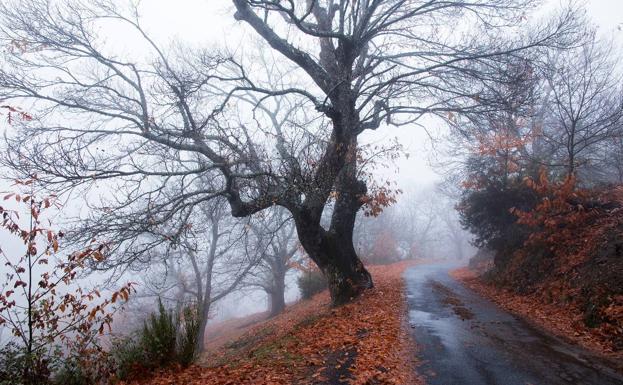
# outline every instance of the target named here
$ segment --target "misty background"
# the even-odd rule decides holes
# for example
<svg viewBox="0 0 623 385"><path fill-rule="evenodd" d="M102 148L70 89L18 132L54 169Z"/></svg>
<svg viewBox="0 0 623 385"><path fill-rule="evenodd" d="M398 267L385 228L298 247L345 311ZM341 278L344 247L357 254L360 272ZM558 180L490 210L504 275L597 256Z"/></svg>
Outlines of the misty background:
<svg viewBox="0 0 623 385"><path fill-rule="evenodd" d="M474 254L475 248L470 245L471 234L461 229L454 206L459 198L444 182L447 173L452 165L446 139L448 132L444 124L433 119L424 118L415 125L403 127L382 127L375 131L367 131L359 138L364 145L382 144L395 139L403 148L399 157L376 168L373 172L376 179L393 183L403 192L397 196L398 202L385 210L378 218L367 218L360 213L356 232L355 245L364 255L375 248L375 239L367 239L366 234L374 233L381 236L389 232L395 239L390 243L399 247L387 251L400 259L410 257L466 260ZM138 5L142 26L159 45L165 47L175 46L177 41L183 41L185 45L176 49L189 50L195 47L217 47L225 45L233 53L253 49L255 37L244 31L231 15L231 7L227 1L186 0L183 4L162 0L141 1ZM211 308L211 320L215 321L238 317L267 310L267 294L256 288L248 286L227 295ZM623 39L623 9L620 2L609 0L590 0L585 3L587 11L602 36L613 41L617 50L621 51ZM107 28L105 23L100 34L106 37L107 48L119 56L129 55L149 60L150 52L135 33L112 24ZM49 213L49 217L58 229L71 219L88 214L88 207L79 203L80 197L62 196L64 203L59 210ZM134 272L122 273L117 279L129 278L140 283L139 293L145 297L146 309L152 309L154 298L143 290L156 273L156 269L139 275ZM300 296L295 277L301 272L293 268L286 276L286 302L296 301ZM22 246L3 233L0 233L0 244L7 253L18 252ZM88 198L94 201L114 193L104 185L91 187ZM105 285L109 277L107 272L91 274L86 279L89 283ZM12 181L4 178L0 185L0 191L11 191ZM3 117L0 126L4 132L15 129ZM543 7L543 14L558 5L559 1L551 1ZM134 310L141 307L141 301L131 305Z"/></svg>

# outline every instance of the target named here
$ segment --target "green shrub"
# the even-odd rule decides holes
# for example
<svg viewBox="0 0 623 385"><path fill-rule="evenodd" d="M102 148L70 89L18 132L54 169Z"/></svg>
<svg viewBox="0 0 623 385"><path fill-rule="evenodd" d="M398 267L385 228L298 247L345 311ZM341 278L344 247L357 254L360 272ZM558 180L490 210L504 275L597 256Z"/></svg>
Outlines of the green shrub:
<svg viewBox="0 0 623 385"><path fill-rule="evenodd" d="M144 323L141 335L141 343L144 350L145 358L145 363L147 367L163 367L175 361L176 355L176 344L178 329L178 320L176 315L172 311L166 310L160 298L158 301L158 314L152 313L149 318Z"/></svg>
<svg viewBox="0 0 623 385"><path fill-rule="evenodd" d="M42 352L29 354L25 351L23 347L19 346L13 342L9 342L0 349L0 385L38 385L49 384L52 364L46 355L40 353Z"/></svg>
<svg viewBox="0 0 623 385"><path fill-rule="evenodd" d="M111 348L108 353L92 350L87 355L74 353L70 354L55 354L48 352L42 355L27 355L22 348L13 343L9 343L0 348L0 385L91 385L101 383L113 377L119 380L129 380L135 374L148 370L165 367L175 363L185 366L190 365L196 357L197 351L200 320L196 307L186 305L179 316L174 312L166 309L159 299L157 311L151 314L145 321L142 328L133 335L112 340Z"/></svg>
<svg viewBox="0 0 623 385"><path fill-rule="evenodd" d="M200 324L200 318L197 307L191 306L186 306L183 310L178 334L177 353L177 361L183 366L188 366L193 362L197 354L198 341Z"/></svg>
<svg viewBox="0 0 623 385"><path fill-rule="evenodd" d="M111 352L115 375L116 378L120 380L128 380L132 375L147 367L144 351L139 339L136 335L131 337L117 338L112 341L112 345Z"/></svg>
<svg viewBox="0 0 623 385"><path fill-rule="evenodd" d="M79 349L76 345L68 346L57 344L52 344L29 355L22 346L18 345L14 342L10 342L0 348L0 385L91 385L108 383L112 367L109 354L97 348Z"/></svg>
<svg viewBox="0 0 623 385"><path fill-rule="evenodd" d="M8 343L0 349L0 385L12 385L14 384L19 385L23 384L22 378L26 365L26 360L24 354L15 343Z"/></svg>
<svg viewBox="0 0 623 385"><path fill-rule="evenodd" d="M60 385L90 385L94 383L89 373L86 373L82 364L76 358L69 358L64 361L61 367L54 376L54 383Z"/></svg>
<svg viewBox="0 0 623 385"><path fill-rule="evenodd" d="M146 369L151 369L165 367L174 363L184 366L190 365L196 358L200 323L199 314L194 306L185 306L180 317L172 311L166 310L161 300L158 300L158 313L152 313L144 323L143 327L136 335L114 340L111 351L116 377L121 380L129 379L134 374Z"/></svg>
<svg viewBox="0 0 623 385"><path fill-rule="evenodd" d="M309 271L303 273L298 279L298 285L303 299L309 299L315 294L319 293L327 288L327 281L324 275L319 271Z"/></svg>
<svg viewBox="0 0 623 385"><path fill-rule="evenodd" d="M23 372L23 367L22 360L20 358L21 355L15 344L10 343L0 348L0 385L20 384L17 374Z"/></svg>

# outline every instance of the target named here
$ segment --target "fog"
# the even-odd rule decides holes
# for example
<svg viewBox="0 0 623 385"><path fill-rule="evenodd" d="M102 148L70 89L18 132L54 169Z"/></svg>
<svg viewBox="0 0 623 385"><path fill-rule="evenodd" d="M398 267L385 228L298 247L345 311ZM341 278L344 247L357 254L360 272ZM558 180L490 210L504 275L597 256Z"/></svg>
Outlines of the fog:
<svg viewBox="0 0 623 385"><path fill-rule="evenodd" d="M460 228L457 214L454 209L457 197L444 190L442 184L447 173L447 128L439 119L423 118L416 123L398 127L381 126L377 130L364 132L359 139L361 146L385 145L395 139L403 147L396 159L379 161L383 164L372 172L375 180L390 182L398 190L397 201L377 217L366 217L360 213L356 229L355 242L364 259L374 245L370 234L379 234L375 226L390 230L396 237L395 243L397 260L406 258L467 260L476 250L470 244L471 235ZM184 52L199 47L209 50L213 47L225 47L235 55L252 50L256 38L231 17L232 9L229 1L188 0L182 3L162 0L140 1L139 9L141 26L160 46L173 48ZM170 266L161 271L162 261L158 260L149 268L144 264L128 270L116 269L112 283L110 271L96 271L83 280L89 284L106 282L114 286L116 282L131 280L139 282L137 304L128 304L133 311L144 307L146 315L158 294L164 295L177 289L177 285L158 293L145 291L146 285L153 275L158 273L168 276ZM271 306L266 292L248 283L213 303L210 309L210 322L218 321L265 311ZM56 227L73 226L77 217L85 218L91 213L85 202L94 204L117 194L116 186L103 181L79 193L67 193L61 196L62 207L58 212L53 212L50 219ZM107 51L124 60L130 57L147 62L153 59L151 52L137 33L111 22L100 24L98 32L101 36ZM620 3L607 0L593 0L586 3L587 11L602 35L612 39L620 50L623 39L623 10ZM227 286L239 270L229 271L234 259L245 249L263 250L262 240L254 238L233 251L223 251L229 256L218 267L222 268L220 287ZM301 297L296 282L301 272L292 268L286 275L285 299L288 304L296 301ZM0 243L6 254L23 254L22 246L4 231L0 235ZM251 219L224 219L228 226L241 228L245 235ZM12 181L4 179L0 191L13 191ZM2 131L18 130L2 117ZM558 5L558 1L551 1L543 7L543 12ZM399 232L409 227L413 240ZM190 270L190 262L180 262L179 267ZM69 120L78 123L78 116L68 116ZM303 257L303 252L297 251L295 258ZM6 338L3 332L0 338Z"/></svg>

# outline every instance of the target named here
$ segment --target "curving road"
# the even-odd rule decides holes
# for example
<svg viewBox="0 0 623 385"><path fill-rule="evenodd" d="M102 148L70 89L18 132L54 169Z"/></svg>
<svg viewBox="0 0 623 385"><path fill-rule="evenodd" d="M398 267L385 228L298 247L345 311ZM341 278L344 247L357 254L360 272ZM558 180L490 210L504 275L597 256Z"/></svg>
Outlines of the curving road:
<svg viewBox="0 0 623 385"><path fill-rule="evenodd" d="M448 275L448 271L457 266L449 264L427 264L412 267L404 273L408 291L409 319L413 334L418 345L421 364L419 371L430 385L481 385L543 385L572 384L623 385L623 376L608 367L604 361L589 354L580 348L570 345L535 328L518 318L502 310L465 287Z"/></svg>

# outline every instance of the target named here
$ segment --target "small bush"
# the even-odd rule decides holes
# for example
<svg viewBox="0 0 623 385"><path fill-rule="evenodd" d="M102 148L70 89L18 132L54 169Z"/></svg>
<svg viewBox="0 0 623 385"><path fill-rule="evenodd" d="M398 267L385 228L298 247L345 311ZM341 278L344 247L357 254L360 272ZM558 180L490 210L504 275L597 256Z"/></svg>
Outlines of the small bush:
<svg viewBox="0 0 623 385"><path fill-rule="evenodd" d="M135 336L134 337L118 338L113 340L111 351L115 375L116 378L120 380L128 380L132 375L147 367L144 350L140 343L140 339Z"/></svg>
<svg viewBox="0 0 623 385"><path fill-rule="evenodd" d="M24 360L20 359L21 355L15 344L10 343L0 348L0 385L20 384L18 373L22 373L24 369Z"/></svg>
<svg viewBox="0 0 623 385"><path fill-rule="evenodd" d="M111 374L112 367L109 354L97 348L79 349L74 346L64 346L57 344L52 344L44 349L40 349L29 355L24 348L14 342L10 342L0 348L0 385L84 385L107 384Z"/></svg>
<svg viewBox="0 0 623 385"><path fill-rule="evenodd" d="M183 309L181 316L176 315L171 311L166 309L159 299L157 313L152 313L140 331L134 336L118 339L113 342L112 353L116 376L119 380L125 380L131 378L133 374L144 370L165 367L175 363L185 366L190 365L196 359L200 322L199 315L195 307L188 306Z"/></svg>
<svg viewBox="0 0 623 385"><path fill-rule="evenodd" d="M22 347L13 342L9 342L0 349L0 385L36 385L49 384L52 364L46 356L40 353L33 353L29 355Z"/></svg>
<svg viewBox="0 0 623 385"><path fill-rule="evenodd" d="M176 352L176 343L178 331L178 320L172 311L166 310L160 298L158 301L158 314L152 313L147 321L145 321L141 336L141 342L144 350L145 358L145 363L147 367L161 367L166 366L175 360Z"/></svg>
<svg viewBox="0 0 623 385"><path fill-rule="evenodd" d="M200 316L197 308L192 306L186 306L182 313L182 318L180 324L180 329L178 334L177 361L183 366L188 366L193 362L197 354L198 340L200 325Z"/></svg>
<svg viewBox="0 0 623 385"><path fill-rule="evenodd" d="M298 279L298 285L303 299L309 299L314 295L324 290L328 287L326 277L319 271L307 271L302 274Z"/></svg>
<svg viewBox="0 0 623 385"><path fill-rule="evenodd" d="M84 367L78 359L74 358L71 358L64 361L61 367L55 375L54 378L54 383L61 385L90 385L94 383L89 373L86 372Z"/></svg>

